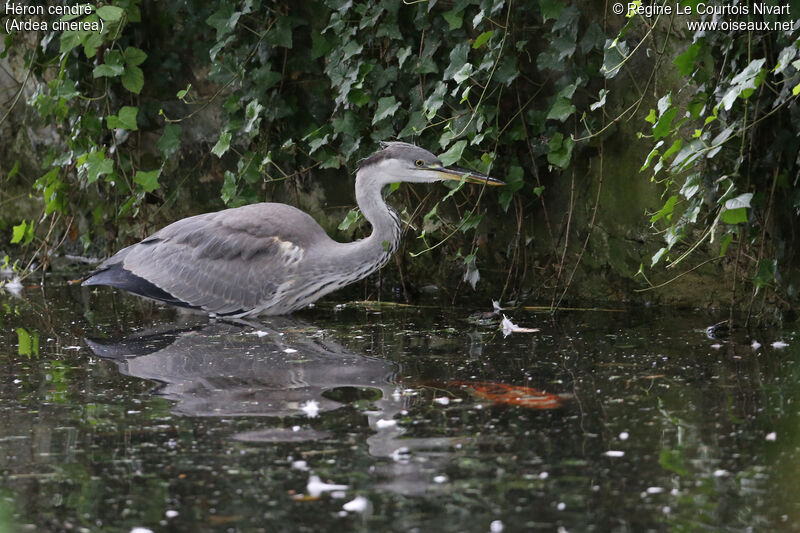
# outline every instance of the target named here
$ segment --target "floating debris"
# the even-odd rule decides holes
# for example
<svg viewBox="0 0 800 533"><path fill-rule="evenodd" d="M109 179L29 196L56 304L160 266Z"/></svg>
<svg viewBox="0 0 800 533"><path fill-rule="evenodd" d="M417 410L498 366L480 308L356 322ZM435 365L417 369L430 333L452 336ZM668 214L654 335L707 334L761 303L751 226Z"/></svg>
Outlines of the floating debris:
<svg viewBox="0 0 800 533"><path fill-rule="evenodd" d="M623 457L625 454L625 452L620 450L608 450L603 454L609 457L620 458L618 457Z"/></svg>
<svg viewBox="0 0 800 533"><path fill-rule="evenodd" d="M343 510L350 512L362 513L366 511L369 507L369 500L362 496L357 496L357 497L343 505Z"/></svg>
<svg viewBox="0 0 800 533"><path fill-rule="evenodd" d="M297 470L304 471L308 471L309 469L307 462L304 460L294 460L291 464L291 468Z"/></svg>
<svg viewBox="0 0 800 533"><path fill-rule="evenodd" d="M534 409L553 409L561 406L566 397L556 394L551 394L536 388L489 382L456 382L452 384L468 389L480 398L489 400L493 402L519 406Z"/></svg>
<svg viewBox="0 0 800 533"><path fill-rule="evenodd" d="M309 495L315 498L320 496L323 492L342 491L347 490L350 486L338 484L331 484L322 482L319 476L313 475L309 477L306 489Z"/></svg>
<svg viewBox="0 0 800 533"><path fill-rule="evenodd" d="M490 533L501 533L504 529L504 525L502 521L500 520L495 520L490 523Z"/></svg>
<svg viewBox="0 0 800 533"><path fill-rule="evenodd" d="M752 350L755 351L759 349L762 346L757 340L753 339L751 345Z"/></svg>
<svg viewBox="0 0 800 533"><path fill-rule="evenodd" d="M392 420L378 419L375 424L378 429L381 429L395 426L397 425L397 421L396 420Z"/></svg>
<svg viewBox="0 0 800 533"><path fill-rule="evenodd" d="M540 330L537 328L524 328L520 327L515 324L505 315L503 315L503 319L501 323L501 328L505 337L513 333L530 333L537 332Z"/></svg>
<svg viewBox="0 0 800 533"><path fill-rule="evenodd" d="M0 286L6 290L13 295L18 296L22 292L23 286L19 277L15 275L15 277L1 285Z"/></svg>
<svg viewBox="0 0 800 533"><path fill-rule="evenodd" d="M496 314L503 310L505 310L502 306L501 308L499 301L495 300L492 300L493 312Z"/></svg>
<svg viewBox="0 0 800 533"><path fill-rule="evenodd" d="M297 353L298 350L291 348L285 348L283 351L283 352L288 354Z"/></svg>
<svg viewBox="0 0 800 533"><path fill-rule="evenodd" d="M433 478L433 482L439 484L445 483L448 480L447 476L443 475L438 475Z"/></svg>
<svg viewBox="0 0 800 533"><path fill-rule="evenodd" d="M314 418L318 416L319 412L319 403L314 400L309 400L299 407L306 415L306 416L310 418Z"/></svg>
<svg viewBox="0 0 800 533"><path fill-rule="evenodd" d="M765 436L765 440L772 442L776 441L777 440L777 436L776 432L770 432Z"/></svg>
<svg viewBox="0 0 800 533"><path fill-rule="evenodd" d="M789 344L783 341L779 340L772 343L771 344L772 347L776 349L782 349L788 346L789 346Z"/></svg>
<svg viewBox="0 0 800 533"><path fill-rule="evenodd" d="M449 397L435 397L433 401L441 405L447 405L451 402L450 401Z"/></svg>

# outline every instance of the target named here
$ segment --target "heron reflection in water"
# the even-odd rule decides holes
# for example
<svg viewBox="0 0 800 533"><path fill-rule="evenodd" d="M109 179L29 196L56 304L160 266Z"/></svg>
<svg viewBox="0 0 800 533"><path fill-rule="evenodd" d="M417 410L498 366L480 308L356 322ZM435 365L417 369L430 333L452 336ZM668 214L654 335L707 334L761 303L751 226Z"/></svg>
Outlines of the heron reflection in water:
<svg viewBox="0 0 800 533"><path fill-rule="evenodd" d="M306 306L332 291L364 278L384 266L399 246L401 223L398 214L386 204L381 191L388 184L399 181L422 183L451 180L493 185L505 185L502 181L471 171L445 167L439 158L426 150L404 142L389 142L379 151L360 162L356 175L355 192L358 205L364 217L372 226L371 236L349 243L334 242L311 216L291 206L277 203L261 203L185 218L169 225L138 243L123 249L105 261L84 281L82 285L107 285L180 307L195 309L219 316L239 317L287 314Z"/></svg>

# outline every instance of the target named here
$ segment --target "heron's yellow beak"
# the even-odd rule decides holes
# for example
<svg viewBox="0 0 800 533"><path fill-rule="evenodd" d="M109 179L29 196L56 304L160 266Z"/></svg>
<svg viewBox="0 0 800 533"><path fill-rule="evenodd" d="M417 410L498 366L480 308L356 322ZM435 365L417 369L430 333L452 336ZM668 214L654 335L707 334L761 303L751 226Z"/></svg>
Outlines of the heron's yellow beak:
<svg viewBox="0 0 800 533"><path fill-rule="evenodd" d="M478 172L470 170L453 167L440 167L432 170L437 170L440 177L444 180L465 181L471 183L483 184L493 186L502 186L506 184L503 181L490 177Z"/></svg>

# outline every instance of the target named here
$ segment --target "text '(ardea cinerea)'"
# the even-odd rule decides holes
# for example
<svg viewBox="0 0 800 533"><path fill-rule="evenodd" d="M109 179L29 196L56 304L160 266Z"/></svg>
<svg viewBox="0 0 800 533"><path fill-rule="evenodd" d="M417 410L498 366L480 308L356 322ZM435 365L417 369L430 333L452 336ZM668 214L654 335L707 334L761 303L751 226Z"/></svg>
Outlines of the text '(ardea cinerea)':
<svg viewBox="0 0 800 533"><path fill-rule="evenodd" d="M189 217L172 223L138 243L125 248L106 260L84 281L82 285L105 285L119 288L144 297L221 316L238 317L287 314L306 306L332 291L364 278L382 267L398 248L401 232L399 215L385 203L381 190L393 181L428 183L444 180L460 180L489 185L503 185L503 182L473 171L444 167L439 159L428 151L408 143L388 141L383 148L360 162L356 176L356 200L363 215L372 226L371 236L349 243L334 242L311 216L291 206L278 203L261 203Z"/></svg>

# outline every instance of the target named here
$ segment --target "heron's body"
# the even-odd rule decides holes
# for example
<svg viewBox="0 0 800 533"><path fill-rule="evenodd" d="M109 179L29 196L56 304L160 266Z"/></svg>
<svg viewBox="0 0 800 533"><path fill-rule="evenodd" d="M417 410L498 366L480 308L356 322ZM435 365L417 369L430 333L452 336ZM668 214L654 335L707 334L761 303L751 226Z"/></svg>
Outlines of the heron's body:
<svg viewBox="0 0 800 533"><path fill-rule="evenodd" d="M149 298L218 315L235 317L288 314L347 284L362 279L383 266L397 249L400 238L400 218L384 201L381 192L383 186L396 181L432 181L458 175L476 182L475 173L471 176L462 171L444 169L435 157L423 149L403 143L389 143L388 147L363 161L356 178L356 196L363 215L373 226L372 235L350 243L339 243L330 238L313 218L294 207L277 203L262 203L189 217L171 224L138 243L123 249L102 263L83 284L113 286ZM409 176L415 169L414 164L421 169L416 173L426 179ZM484 182L494 184L502 183L483 176ZM406 168L408 160L412 162L411 169ZM422 160L428 168L420 168Z"/></svg>

